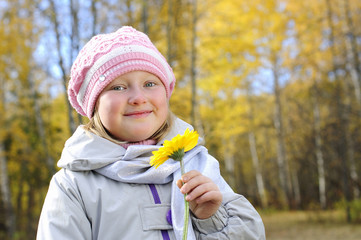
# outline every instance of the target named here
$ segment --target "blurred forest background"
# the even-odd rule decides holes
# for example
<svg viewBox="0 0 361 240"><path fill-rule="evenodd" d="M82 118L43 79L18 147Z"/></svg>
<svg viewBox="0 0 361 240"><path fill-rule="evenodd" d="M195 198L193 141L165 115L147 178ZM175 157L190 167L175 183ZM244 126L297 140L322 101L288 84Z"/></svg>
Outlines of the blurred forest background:
<svg viewBox="0 0 361 240"><path fill-rule="evenodd" d="M111 32L126 24L147 33L172 66L177 77L177 86L171 100L171 109L179 116L194 125L205 138L210 152L220 161L223 174L234 190L244 195L259 209L295 210L300 209L322 210L340 208L345 212L345 222L357 222L361 220L360 180L361 166L361 0L204 0L81 0L0 0L0 184L0 239L34 239L39 215L51 176L57 171L56 163L60 156L64 143L78 125L87 121L70 108L65 92L71 65L83 45L95 34Z"/></svg>

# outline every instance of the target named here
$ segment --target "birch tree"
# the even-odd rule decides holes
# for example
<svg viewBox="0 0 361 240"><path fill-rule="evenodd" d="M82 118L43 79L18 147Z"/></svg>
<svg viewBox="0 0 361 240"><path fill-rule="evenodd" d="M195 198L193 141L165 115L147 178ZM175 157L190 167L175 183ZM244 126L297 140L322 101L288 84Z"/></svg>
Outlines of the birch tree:
<svg viewBox="0 0 361 240"><path fill-rule="evenodd" d="M11 201L12 196L9 182L8 165L7 167L8 162L7 155L4 142L5 142L6 133L5 128L0 128L0 175L1 199L4 205L5 213L5 219L6 233L8 238L11 240L15 232L16 219L12 202ZM0 49L0 99L1 97L0 106L0 122L1 126L6 126L6 118L7 114L5 93L7 91L6 84L7 75L6 66L8 62L5 57L7 54L6 50L8 49L8 37L6 34L6 27L3 23L5 19L2 18L0 25L0 35L3 36L0 40L0 45L2 46Z"/></svg>
<svg viewBox="0 0 361 240"><path fill-rule="evenodd" d="M76 127L76 126L73 115L73 111L69 101L67 99L66 92L67 86L68 74L66 70L65 61L64 57L62 53L62 45L60 29L59 18L57 14L57 8L54 0L49 0L50 6L49 14L50 14L49 18L50 18L53 25L53 28L56 40L56 47L58 58L58 65L61 71L62 85L63 85L65 101L67 105L68 122L69 126L69 135L73 133L75 131Z"/></svg>
<svg viewBox="0 0 361 240"><path fill-rule="evenodd" d="M248 97L249 113L248 113L250 125L249 130L248 136L249 144L253 166L255 174L256 181L258 193L260 197L261 201L261 205L264 209L268 207L268 202L264 184L263 176L262 174L261 167L258 155L256 140L254 132L255 131L254 122L253 104L250 93L247 94Z"/></svg>
<svg viewBox="0 0 361 240"><path fill-rule="evenodd" d="M286 151L284 139L285 138L283 118L282 113L281 92L279 83L279 79L277 63L277 57L275 57L274 64L274 69L272 70L273 74L273 79L275 102L274 127L275 125L277 140L277 160L279 171L279 177L281 186L284 196L284 202L290 207L292 197L291 196L291 185L289 168L288 161L286 155Z"/></svg>
<svg viewBox="0 0 361 240"><path fill-rule="evenodd" d="M11 200L12 196L10 187L8 169L7 164L8 160L7 160L5 147L4 143L5 139L5 130L3 127L0 131L0 176L1 198L4 205L5 211L5 224L7 232L7 238L12 239L14 235L16 227L16 219L13 205ZM0 123L2 126L6 126L6 118L5 120L6 112L5 106L6 102L5 95L4 91L6 91L4 78L7 77L2 74L4 71L2 59L0 59L0 85L1 83L0 94L1 100L0 107L0 111L1 115L0 119ZM8 44L1 42L2 47ZM0 34L2 31L2 27L0 24Z"/></svg>
<svg viewBox="0 0 361 240"><path fill-rule="evenodd" d="M314 116L314 120L313 124L315 132L315 153L316 157L318 174L319 196L320 205L322 209L326 208L327 201L326 192L326 182L325 175L324 158L322 150L321 124L321 120L320 113L318 97L319 93L319 89L318 89L316 79L313 85L313 96Z"/></svg>
<svg viewBox="0 0 361 240"><path fill-rule="evenodd" d="M344 14L345 19L343 27L345 30L345 38L347 49L347 69L350 71L351 79L354 85L355 96L358 101L359 107L361 109L361 68L360 59L357 42L357 37L354 25L354 21L351 15L350 6L350 0L343 0L343 4ZM359 114L361 114L361 110L359 109Z"/></svg>

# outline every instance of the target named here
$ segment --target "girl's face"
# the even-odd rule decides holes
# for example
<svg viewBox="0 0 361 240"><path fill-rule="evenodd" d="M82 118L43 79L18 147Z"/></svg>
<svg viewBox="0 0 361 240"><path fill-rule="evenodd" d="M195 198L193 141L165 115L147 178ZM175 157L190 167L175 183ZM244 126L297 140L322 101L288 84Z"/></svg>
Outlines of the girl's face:
<svg viewBox="0 0 361 240"><path fill-rule="evenodd" d="M168 113L168 102L165 88L160 79L156 76L150 73L143 71L133 71L120 76L111 82L101 93L98 99L98 110L101 122L111 135L115 138L122 141L135 142L148 139L159 129L166 120Z"/></svg>

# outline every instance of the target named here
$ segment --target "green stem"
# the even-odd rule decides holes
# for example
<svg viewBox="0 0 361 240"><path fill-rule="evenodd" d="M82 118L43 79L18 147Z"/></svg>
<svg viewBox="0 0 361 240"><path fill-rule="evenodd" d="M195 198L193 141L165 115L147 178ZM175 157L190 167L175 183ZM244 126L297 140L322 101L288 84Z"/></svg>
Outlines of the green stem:
<svg viewBox="0 0 361 240"><path fill-rule="evenodd" d="M187 238L188 229L189 213L189 203L186 199L187 194L184 194L185 209L184 216L183 234L183 236L182 240L186 240ZM183 158L178 162L180 162L181 170L181 174L184 175L185 173L184 167Z"/></svg>
<svg viewBox="0 0 361 240"><path fill-rule="evenodd" d="M186 194L184 196L185 206L184 221L183 234L183 238L181 239L185 240L187 239L188 227L189 211L189 202L185 200Z"/></svg>
<svg viewBox="0 0 361 240"><path fill-rule="evenodd" d="M181 175L183 176L185 174L184 165L183 158L180 158L182 159L178 162L180 162L181 170Z"/></svg>

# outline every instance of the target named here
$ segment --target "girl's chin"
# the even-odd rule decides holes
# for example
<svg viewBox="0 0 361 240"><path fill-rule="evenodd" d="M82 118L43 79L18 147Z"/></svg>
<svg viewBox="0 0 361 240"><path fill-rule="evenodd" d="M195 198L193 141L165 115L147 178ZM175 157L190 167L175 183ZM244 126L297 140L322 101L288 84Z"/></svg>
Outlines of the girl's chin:
<svg viewBox="0 0 361 240"><path fill-rule="evenodd" d="M140 142L148 139L153 135L151 134L143 134L145 133L141 134L136 132L132 132L134 133L131 133L127 136L125 136L117 137L118 140L128 142ZM125 139L127 140L124 140Z"/></svg>

